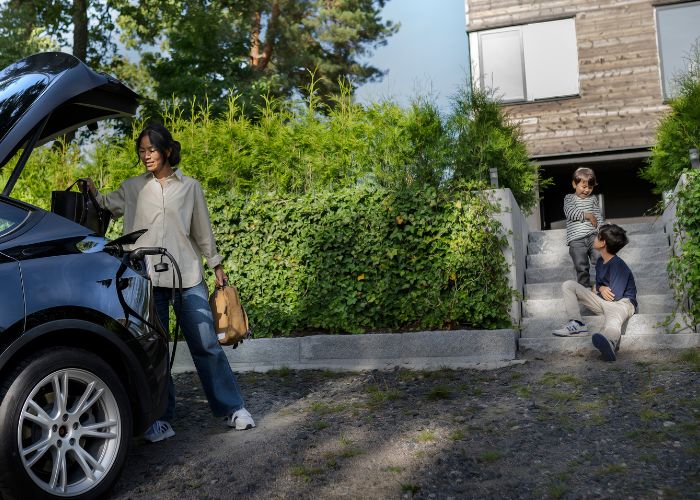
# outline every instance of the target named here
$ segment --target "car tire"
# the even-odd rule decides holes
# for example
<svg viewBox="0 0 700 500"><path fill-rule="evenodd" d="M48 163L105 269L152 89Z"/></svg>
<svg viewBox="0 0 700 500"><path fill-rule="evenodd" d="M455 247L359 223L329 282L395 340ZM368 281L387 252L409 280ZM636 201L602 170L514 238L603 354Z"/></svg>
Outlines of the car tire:
<svg viewBox="0 0 700 500"><path fill-rule="evenodd" d="M117 479L126 458L132 435L132 415L128 397L120 380L108 364L94 353L76 348L61 347L39 352L22 362L0 384L0 493L9 498L68 498L91 499L103 495Z"/></svg>

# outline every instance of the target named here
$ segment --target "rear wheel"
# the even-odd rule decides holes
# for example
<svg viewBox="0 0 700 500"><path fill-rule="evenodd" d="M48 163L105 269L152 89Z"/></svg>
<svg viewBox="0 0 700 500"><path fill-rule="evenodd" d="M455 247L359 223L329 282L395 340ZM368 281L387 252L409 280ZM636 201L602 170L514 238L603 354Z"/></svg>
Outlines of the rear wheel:
<svg viewBox="0 0 700 500"><path fill-rule="evenodd" d="M129 402L123 386L110 366L92 352L73 348L58 348L50 351L44 351L24 362L8 377L0 392L0 443L0 487L3 493L11 497L34 498L94 498L103 494L117 478L126 457L132 430L132 417Z"/></svg>

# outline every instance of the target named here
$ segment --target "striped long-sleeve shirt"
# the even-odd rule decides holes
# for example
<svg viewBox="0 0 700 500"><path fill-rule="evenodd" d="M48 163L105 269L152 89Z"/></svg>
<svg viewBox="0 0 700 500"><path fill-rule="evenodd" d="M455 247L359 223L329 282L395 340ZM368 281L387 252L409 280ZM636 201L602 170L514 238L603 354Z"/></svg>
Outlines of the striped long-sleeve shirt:
<svg viewBox="0 0 700 500"><path fill-rule="evenodd" d="M573 194L567 194L564 199L564 212L566 219L566 240L567 246L572 241L589 235L596 232L598 227L605 223L604 222L598 201L596 196L591 195L586 198L581 198ZM584 212L591 212L597 220L599 226L595 227L588 221L584 218Z"/></svg>

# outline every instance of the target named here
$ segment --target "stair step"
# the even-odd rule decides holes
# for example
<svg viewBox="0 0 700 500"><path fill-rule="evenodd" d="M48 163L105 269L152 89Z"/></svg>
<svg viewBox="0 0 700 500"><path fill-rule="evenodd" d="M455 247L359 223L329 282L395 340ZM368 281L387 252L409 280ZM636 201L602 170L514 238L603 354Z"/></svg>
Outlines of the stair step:
<svg viewBox="0 0 700 500"><path fill-rule="evenodd" d="M565 313L562 311L557 314L552 314L547 317L527 317L522 320L521 338L553 338L552 331L561 327L569 318L565 318ZM664 327L664 323L670 315L666 314L635 314L628 322L625 336L632 335L667 334L669 328ZM583 316L583 320L591 333L601 330L603 325L603 316ZM670 326L670 330L678 330L678 333L689 333L688 321L677 315L674 321Z"/></svg>
<svg viewBox="0 0 700 500"><path fill-rule="evenodd" d="M668 260L671 254L671 250L670 246L661 246L657 247L625 247L617 254L631 266L634 264L652 261L660 261L665 264ZM573 265L571 257L568 251L568 247L563 247L560 252L547 254L545 253L532 254L527 256L527 268L557 267L567 265Z"/></svg>
<svg viewBox="0 0 700 500"><path fill-rule="evenodd" d="M558 282L538 283L526 284L524 287L524 298L528 300L533 299L547 299L561 296L563 280ZM663 294L669 292L670 290L667 276L660 276L651 278L635 276L635 282L637 289L639 295L646 294Z"/></svg>
<svg viewBox="0 0 700 500"><path fill-rule="evenodd" d="M538 233L530 233L530 237L528 245L528 255L539 254L544 254L561 253L563 247L568 251L565 239L565 233L556 234L538 238L534 235ZM664 233L653 233L649 234L634 234L629 236L629 240L628 247L651 247L668 246L669 242L668 235ZM551 233L554 231L547 231L543 233Z"/></svg>
<svg viewBox="0 0 700 500"><path fill-rule="evenodd" d="M549 298L547 299L529 299L522 302L524 317L547 317L559 314L565 310L564 301L562 298ZM637 295L639 314L671 313L675 305L675 301L671 293L666 294L644 295ZM582 311L584 315L593 313L586 308L582 306Z"/></svg>
<svg viewBox="0 0 700 500"><path fill-rule="evenodd" d="M571 264L566 266L561 266L545 268L538 268L526 269L525 278L525 282L529 284L537 283L560 282L575 278L575 272ZM667 277L666 263L662 262L646 262L630 266L632 272L635 276L654 277ZM595 276L595 268L591 265L591 279L593 280Z"/></svg>
<svg viewBox="0 0 700 500"><path fill-rule="evenodd" d="M644 222L646 223L619 224L627 233L628 237L631 235L659 233L659 230L654 227L652 223ZM566 234L566 229L551 229L553 230L533 231L529 233L530 237L529 241L537 241L542 239L553 238L564 239Z"/></svg>
<svg viewBox="0 0 700 500"><path fill-rule="evenodd" d="M623 335L618 356L623 358L625 352L649 350L670 349L683 349L700 347L700 333L688 333L666 334L634 335ZM588 354L586 353L598 354L598 350L593 347L590 336L581 338L564 338L551 336L550 338L520 338L519 343L519 350L547 353Z"/></svg>

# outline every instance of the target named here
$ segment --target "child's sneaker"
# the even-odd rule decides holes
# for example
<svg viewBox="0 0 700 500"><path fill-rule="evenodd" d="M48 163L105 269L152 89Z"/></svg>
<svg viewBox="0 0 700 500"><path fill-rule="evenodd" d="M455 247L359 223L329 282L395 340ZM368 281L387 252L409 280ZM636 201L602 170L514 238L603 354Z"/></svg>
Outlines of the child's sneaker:
<svg viewBox="0 0 700 500"><path fill-rule="evenodd" d="M244 408L241 409L233 413L227 420L228 425L238 430L245 430L250 429L255 427L255 424L250 413Z"/></svg>
<svg viewBox="0 0 700 500"><path fill-rule="evenodd" d="M170 424L167 421L157 420L144 432L144 438L148 441L153 443L158 442L163 440L174 436L175 432Z"/></svg>
<svg viewBox="0 0 700 500"><path fill-rule="evenodd" d="M588 333L587 328L585 324L577 320L571 320L559 329L552 331L553 335L562 337L577 336Z"/></svg>
<svg viewBox="0 0 700 500"><path fill-rule="evenodd" d="M592 342L595 347L601 352L602 356L605 361L616 361L615 344L611 341L606 338L603 334L599 333L595 333L592 337Z"/></svg>

